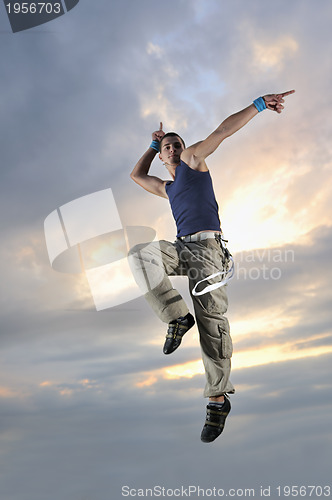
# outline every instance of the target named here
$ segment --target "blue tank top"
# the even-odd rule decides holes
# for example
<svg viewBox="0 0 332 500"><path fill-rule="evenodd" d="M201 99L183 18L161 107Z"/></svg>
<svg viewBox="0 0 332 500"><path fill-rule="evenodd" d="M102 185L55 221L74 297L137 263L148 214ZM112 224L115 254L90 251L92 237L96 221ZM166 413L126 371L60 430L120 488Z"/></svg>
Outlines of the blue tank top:
<svg viewBox="0 0 332 500"><path fill-rule="evenodd" d="M181 160L180 164L176 168L174 181L168 181L165 187L177 227L177 237L184 236L205 230L221 231L218 210L218 205L215 198L211 177L209 171L200 172L192 169L185 163Z"/></svg>

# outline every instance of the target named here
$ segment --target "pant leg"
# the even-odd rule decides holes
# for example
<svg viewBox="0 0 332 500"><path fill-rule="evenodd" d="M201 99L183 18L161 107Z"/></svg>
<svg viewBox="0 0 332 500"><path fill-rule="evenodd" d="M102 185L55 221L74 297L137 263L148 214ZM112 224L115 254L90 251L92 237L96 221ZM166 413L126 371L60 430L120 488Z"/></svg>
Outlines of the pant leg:
<svg viewBox="0 0 332 500"><path fill-rule="evenodd" d="M227 393L234 393L235 389L230 381L232 346L232 340L230 334L229 322L224 315L227 309L227 296L225 286L208 293L213 300L206 301L200 297L193 297L197 326L199 331L202 356L206 377L206 384L204 392L204 397L217 396ZM215 308L211 307L213 303L217 306Z"/></svg>
<svg viewBox="0 0 332 500"><path fill-rule="evenodd" d="M232 340L230 334L229 322L225 316L228 306L226 287L225 285L200 296L192 296L194 306L197 325L199 331L202 356L206 377L206 384L203 397L217 396L227 393L236 392L230 380L232 348ZM212 239L208 239L200 242L183 244L181 255L186 258L189 266L188 272L190 293L197 282L220 270L226 265L224 253L219 243Z"/></svg>
<svg viewBox="0 0 332 500"><path fill-rule="evenodd" d="M173 288L172 284L168 276L173 275L182 275L187 273L180 261L176 244L161 240L162 241L136 245L129 252L128 257L129 263L135 279L152 309L163 322L167 323L181 316L185 316L189 311L187 306L182 297L177 290Z"/></svg>

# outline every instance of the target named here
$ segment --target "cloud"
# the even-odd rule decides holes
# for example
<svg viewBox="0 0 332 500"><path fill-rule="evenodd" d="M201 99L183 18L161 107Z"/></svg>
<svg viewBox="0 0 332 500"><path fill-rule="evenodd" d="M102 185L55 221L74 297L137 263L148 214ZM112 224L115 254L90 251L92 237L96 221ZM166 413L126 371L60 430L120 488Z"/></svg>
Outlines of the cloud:
<svg viewBox="0 0 332 500"><path fill-rule="evenodd" d="M151 42L149 42L146 50L148 55L152 55L156 57L158 59L160 59L164 53L164 52L163 48L156 44L154 44Z"/></svg>
<svg viewBox="0 0 332 500"><path fill-rule="evenodd" d="M298 43L290 36L285 36L277 40L272 44L269 45L255 41L253 43L253 49L254 63L257 67L256 70L261 71L268 71L271 69L278 69L279 71L283 68L287 61L287 59L292 59L298 50Z"/></svg>
<svg viewBox="0 0 332 500"><path fill-rule="evenodd" d="M245 380L249 387L231 399L233 407L220 442L207 448L199 442L199 435L204 417L204 409L195 392L195 381L186 381L184 393L180 392L181 383L165 380L161 392L151 395L147 386L142 392L132 391L129 403L127 396L118 394L109 385L110 397L92 398L86 393L73 399L61 398L58 408L49 405L50 401L45 395L38 400L34 397L34 410L27 413L18 441L12 443L6 454L4 489L10 489L13 484L13 471L10 467L15 456L17 467L23 467L21 481L14 490L18 494L26 489L37 497L43 495L52 480L60 479L57 491L48 493L50 500L60 493L69 494L76 499L88 494L101 498L112 485L112 492L118 491L124 483L136 487L150 487L157 484L173 487L192 484L209 487L258 487L262 484L287 484L291 474L297 482L303 478L303 474L311 474L315 462L313 480L326 482L327 466L330 457L329 426L331 383L317 387L317 382L330 379L330 355L319 360L299 361L235 372L233 377ZM229 454L217 479L215 475L221 447ZM42 479L36 484L31 481L42 460L47 467ZM173 458L171 466L172 478L165 477L164 469L171 454ZM17 451L23 446L28 446L31 451L29 461ZM197 453L207 466L201 468L195 458ZM235 477L232 473L235 462L241 474ZM80 481L67 481L79 474ZM312 425L318 417L318 408L320 425ZM176 472L182 463L181 474Z"/></svg>

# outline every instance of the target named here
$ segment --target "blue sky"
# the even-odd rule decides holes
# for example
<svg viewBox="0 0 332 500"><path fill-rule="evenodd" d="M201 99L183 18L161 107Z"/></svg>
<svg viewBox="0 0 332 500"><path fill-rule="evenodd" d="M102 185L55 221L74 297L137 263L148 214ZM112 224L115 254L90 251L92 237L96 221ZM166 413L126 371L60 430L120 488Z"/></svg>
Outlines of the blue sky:
<svg viewBox="0 0 332 500"><path fill-rule="evenodd" d="M254 488L258 493L261 485L329 485L331 462L331 265L331 74L331 3L324 0L317 5L308 1L265 3L259 1L173 0L159 4L147 1L97 2L93 4L81 1L71 12L45 25L13 35L4 8L0 4L1 70L0 88L1 134L1 285L1 466L0 493L5 500L119 500L124 484L136 488L195 486L206 488ZM189 145L207 136L224 118L266 93L294 89L281 116L264 111L244 129L226 141L208 161L220 209L222 225L235 258L238 274L229 286L229 317L234 344L232 383L237 387L224 433L213 445L203 445L199 438L205 415L204 384L197 330L185 337L182 347L170 358L161 354L166 327L155 318L142 297L97 313L85 274L67 274L54 271L48 259L43 226L45 218L58 207L86 195L111 187L123 225L155 228L158 238L175 239L175 227L167 201L145 192L130 180L129 173L150 143L152 133L162 120L166 130L177 130ZM191 306L185 279L173 281ZM168 178L157 158L151 168L155 175Z"/></svg>

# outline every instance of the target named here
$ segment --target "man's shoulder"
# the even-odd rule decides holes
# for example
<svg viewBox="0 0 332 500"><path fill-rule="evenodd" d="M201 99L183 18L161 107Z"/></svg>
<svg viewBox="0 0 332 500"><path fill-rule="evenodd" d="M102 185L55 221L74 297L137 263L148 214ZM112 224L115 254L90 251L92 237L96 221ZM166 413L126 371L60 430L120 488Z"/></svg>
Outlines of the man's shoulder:
<svg viewBox="0 0 332 500"><path fill-rule="evenodd" d="M181 154L181 160L189 167L193 170L200 171L208 171L208 168L204 159L200 158L196 155L195 154L195 148L196 144L195 144L184 150Z"/></svg>

